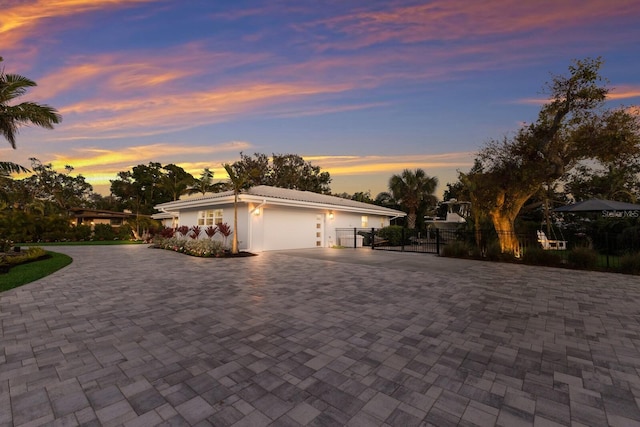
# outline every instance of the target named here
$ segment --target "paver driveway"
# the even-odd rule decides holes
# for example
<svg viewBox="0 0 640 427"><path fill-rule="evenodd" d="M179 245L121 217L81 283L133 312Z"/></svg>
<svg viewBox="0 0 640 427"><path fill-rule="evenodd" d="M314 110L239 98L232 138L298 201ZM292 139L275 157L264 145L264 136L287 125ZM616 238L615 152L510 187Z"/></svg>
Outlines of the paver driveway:
<svg viewBox="0 0 640 427"><path fill-rule="evenodd" d="M0 425L214 425L218 426L303 425L405 426L418 425L538 425L640 425L639 331L640 311L639 277L446 259L428 255L359 250L324 250L267 253L243 259L200 259L140 246L98 247L57 247L75 258L70 266L40 281L0 294Z"/></svg>

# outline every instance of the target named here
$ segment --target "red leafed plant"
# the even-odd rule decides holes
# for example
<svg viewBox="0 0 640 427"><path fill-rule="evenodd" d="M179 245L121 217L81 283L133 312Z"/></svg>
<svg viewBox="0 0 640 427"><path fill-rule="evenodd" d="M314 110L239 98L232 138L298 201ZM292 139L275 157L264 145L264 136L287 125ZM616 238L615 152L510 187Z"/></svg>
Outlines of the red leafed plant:
<svg viewBox="0 0 640 427"><path fill-rule="evenodd" d="M182 225L176 229L176 232L180 233L183 237L186 237L189 231L189 227L185 225Z"/></svg>
<svg viewBox="0 0 640 427"><path fill-rule="evenodd" d="M189 235L193 240L198 239L198 238L202 231L202 229L200 226L194 225L196 226L191 227L191 231L190 231Z"/></svg>
<svg viewBox="0 0 640 427"><path fill-rule="evenodd" d="M210 226L205 229L206 236L207 235L210 239L219 231L217 225L216 227L212 226Z"/></svg>
<svg viewBox="0 0 640 427"><path fill-rule="evenodd" d="M161 230L160 231L160 236L164 238L172 238L174 235L174 229L169 227L165 227Z"/></svg>
<svg viewBox="0 0 640 427"><path fill-rule="evenodd" d="M217 227L219 232L224 238L224 244L226 247L228 237L233 233L232 228L226 223L219 223Z"/></svg>

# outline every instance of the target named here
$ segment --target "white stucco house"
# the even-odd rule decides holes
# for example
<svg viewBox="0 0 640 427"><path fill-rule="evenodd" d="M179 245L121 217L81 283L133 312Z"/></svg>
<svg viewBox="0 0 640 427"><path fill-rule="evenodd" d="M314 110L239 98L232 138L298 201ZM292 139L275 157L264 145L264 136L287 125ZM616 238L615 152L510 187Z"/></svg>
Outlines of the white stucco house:
<svg viewBox="0 0 640 427"><path fill-rule="evenodd" d="M286 189L268 186L255 186L239 194L238 211L238 231L239 249L254 252L289 249L328 247L338 244L336 229L353 228L378 228L390 225L392 219L407 216L404 212L379 206L311 192ZM174 227L185 225L189 227L198 225L204 228L225 222L233 228L234 202L233 190L227 192L190 196L155 206L159 213L151 216L162 221L165 226ZM207 238L203 232L200 238Z"/></svg>

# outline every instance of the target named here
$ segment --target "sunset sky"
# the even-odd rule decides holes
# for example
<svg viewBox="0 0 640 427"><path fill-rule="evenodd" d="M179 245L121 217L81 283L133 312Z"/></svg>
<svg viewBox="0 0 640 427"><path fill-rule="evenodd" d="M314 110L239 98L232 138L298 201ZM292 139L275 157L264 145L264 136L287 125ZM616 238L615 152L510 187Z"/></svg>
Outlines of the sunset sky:
<svg viewBox="0 0 640 427"><path fill-rule="evenodd" d="M388 0L0 0L0 52L5 72L25 75L39 84L19 100L46 103L58 109L64 121L53 130L21 128L14 151L6 141L0 141L0 159L30 166L30 156L52 164L60 172L69 164L99 191L108 195L108 183L116 173L150 161L178 164L197 177L205 166L213 169L218 180L226 177L220 164L239 160L239 153L298 154L331 173L333 192L386 191L389 177L405 168L422 168L440 181L439 197L445 184L457 180L457 170L468 171L476 151L489 140L512 134L522 123L534 121L545 94L541 90L552 74L565 74L572 59L601 56L605 62L602 72L613 88L608 106L640 105L640 4L637 0L436 0L432 1Z"/></svg>

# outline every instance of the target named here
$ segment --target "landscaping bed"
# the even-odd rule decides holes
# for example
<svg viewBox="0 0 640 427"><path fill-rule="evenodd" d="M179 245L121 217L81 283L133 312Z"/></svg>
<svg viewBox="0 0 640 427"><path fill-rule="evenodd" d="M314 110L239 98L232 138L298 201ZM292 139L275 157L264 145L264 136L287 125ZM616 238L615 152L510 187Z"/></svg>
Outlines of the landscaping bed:
<svg viewBox="0 0 640 427"><path fill-rule="evenodd" d="M50 256L42 248L36 247L29 247L26 251L22 251L18 246L9 251L0 252L0 274L5 274L9 272L12 267L24 264L49 258Z"/></svg>

